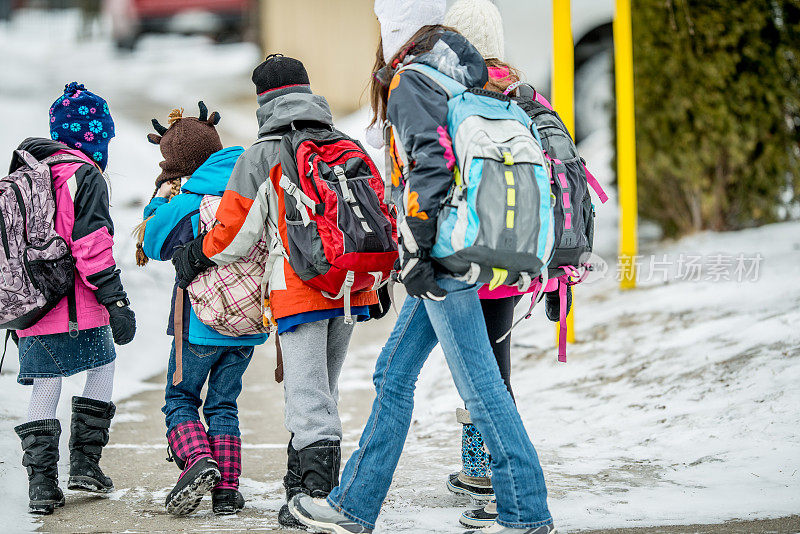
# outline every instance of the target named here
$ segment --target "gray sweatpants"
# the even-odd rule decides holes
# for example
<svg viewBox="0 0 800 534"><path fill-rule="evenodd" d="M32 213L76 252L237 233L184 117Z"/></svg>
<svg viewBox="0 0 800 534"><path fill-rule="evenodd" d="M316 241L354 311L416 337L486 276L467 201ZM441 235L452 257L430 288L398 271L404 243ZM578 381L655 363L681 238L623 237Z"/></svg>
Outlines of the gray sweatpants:
<svg viewBox="0 0 800 534"><path fill-rule="evenodd" d="M285 405L285 427L293 434L292 445L298 451L320 440L341 441L342 427L338 412L338 379L348 348L354 325L345 324L343 316L299 325L293 332L286 332L280 335L283 358Z"/></svg>

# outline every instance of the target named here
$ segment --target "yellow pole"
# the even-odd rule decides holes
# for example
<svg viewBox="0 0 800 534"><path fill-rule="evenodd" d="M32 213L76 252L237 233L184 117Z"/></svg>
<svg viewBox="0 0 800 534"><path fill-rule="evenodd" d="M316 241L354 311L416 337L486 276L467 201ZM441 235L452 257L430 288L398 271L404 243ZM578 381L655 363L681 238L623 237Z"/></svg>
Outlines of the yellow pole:
<svg viewBox="0 0 800 534"><path fill-rule="evenodd" d="M613 25L615 57L617 124L617 170L620 217L619 255L620 289L633 289L636 285L636 271L635 258L638 252L637 233L637 194L635 128L634 80L631 11L631 0L616 0L616 13Z"/></svg>
<svg viewBox="0 0 800 534"><path fill-rule="evenodd" d="M553 0L553 62L552 91L553 105L570 133L574 136L574 122L574 45L571 24L571 0ZM574 323L574 313L575 303L573 294L573 305L566 319L567 325L567 340L570 344L575 342ZM558 325L556 325L556 339L558 339Z"/></svg>

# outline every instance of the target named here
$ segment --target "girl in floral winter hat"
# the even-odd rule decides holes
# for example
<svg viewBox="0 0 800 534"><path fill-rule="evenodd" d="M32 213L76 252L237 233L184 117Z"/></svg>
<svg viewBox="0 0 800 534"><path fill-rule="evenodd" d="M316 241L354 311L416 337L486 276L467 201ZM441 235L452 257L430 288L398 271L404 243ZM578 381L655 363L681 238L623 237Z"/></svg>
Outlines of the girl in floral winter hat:
<svg viewBox="0 0 800 534"><path fill-rule="evenodd" d="M50 138L28 138L21 142L11 162L10 172L16 171L33 159L49 163L56 208L53 228L67 243L74 261L75 275L72 291L32 326L17 331L20 361L18 383L32 386L26 422L14 428L23 447L23 461L29 480L29 511L35 514L49 514L65 503L58 476L59 445L61 425L56 413L61 394L62 378L83 372L87 378L82 394L71 398L72 415L70 424L68 489L106 494L114 490L112 479L99 466L102 452L109 440L109 428L116 409L112 397L116 353L114 344L125 345L134 339L136 323L113 256L114 226L110 216L108 188L102 172L107 165L109 140L114 137L114 125L106 101L72 81L49 110Z"/></svg>

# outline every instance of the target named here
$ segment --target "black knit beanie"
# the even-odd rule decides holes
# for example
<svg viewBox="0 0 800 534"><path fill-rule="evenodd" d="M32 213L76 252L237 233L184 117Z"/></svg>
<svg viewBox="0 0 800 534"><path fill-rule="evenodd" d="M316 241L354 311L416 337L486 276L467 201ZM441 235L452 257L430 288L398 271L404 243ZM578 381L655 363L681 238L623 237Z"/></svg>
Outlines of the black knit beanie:
<svg viewBox="0 0 800 534"><path fill-rule="evenodd" d="M252 80L256 87L256 91L260 102L270 100L282 94L293 92L300 92L311 93L308 74L302 62L296 59L277 54L271 54L259 65L253 70Z"/></svg>

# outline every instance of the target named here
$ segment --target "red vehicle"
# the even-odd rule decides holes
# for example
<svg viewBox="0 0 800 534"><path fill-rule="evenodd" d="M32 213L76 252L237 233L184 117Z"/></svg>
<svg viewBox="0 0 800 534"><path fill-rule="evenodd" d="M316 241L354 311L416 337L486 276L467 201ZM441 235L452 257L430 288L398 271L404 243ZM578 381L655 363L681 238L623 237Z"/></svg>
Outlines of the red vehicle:
<svg viewBox="0 0 800 534"><path fill-rule="evenodd" d="M119 48L132 49L143 34L151 33L207 34L219 40L230 38L243 38L249 25L255 0L109 0L108 7L112 15L114 40Z"/></svg>

